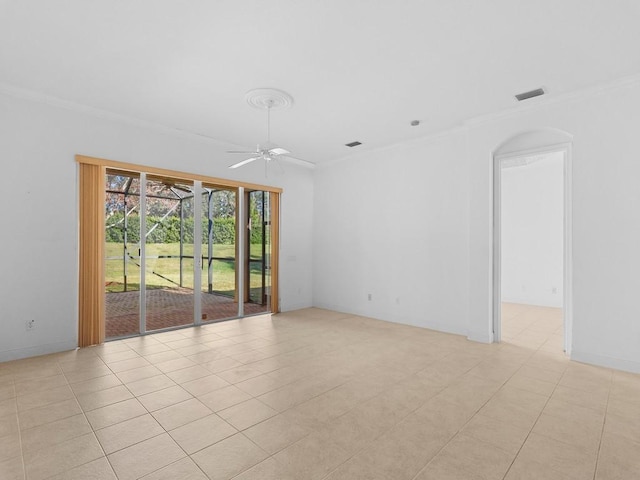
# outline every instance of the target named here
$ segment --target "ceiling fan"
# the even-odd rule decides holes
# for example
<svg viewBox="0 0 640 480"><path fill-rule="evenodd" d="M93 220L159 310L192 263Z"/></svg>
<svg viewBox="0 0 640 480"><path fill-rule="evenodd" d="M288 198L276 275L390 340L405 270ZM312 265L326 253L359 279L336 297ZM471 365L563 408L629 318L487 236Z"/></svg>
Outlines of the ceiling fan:
<svg viewBox="0 0 640 480"><path fill-rule="evenodd" d="M267 110L267 140L265 144L258 144L255 151L229 151L226 153L237 154L252 155L251 157L230 165L229 168L234 169L258 160L264 160L266 169L267 164L280 157L286 157L307 163L311 163L291 155L289 150L275 145L271 143L270 134L270 113L272 109L291 105L293 101L292 97L286 93L275 89L257 89L247 93L246 98L247 102L253 107Z"/></svg>

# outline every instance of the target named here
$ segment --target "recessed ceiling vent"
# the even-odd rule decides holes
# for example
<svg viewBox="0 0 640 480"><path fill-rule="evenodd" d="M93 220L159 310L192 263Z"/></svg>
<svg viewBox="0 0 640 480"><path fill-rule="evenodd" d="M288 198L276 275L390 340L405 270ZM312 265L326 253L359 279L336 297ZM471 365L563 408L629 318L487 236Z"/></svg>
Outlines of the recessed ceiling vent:
<svg viewBox="0 0 640 480"><path fill-rule="evenodd" d="M515 95L515 97L518 101L522 101L531 98L543 95L545 94L545 92L543 88L539 88L534 90L533 90Z"/></svg>
<svg viewBox="0 0 640 480"><path fill-rule="evenodd" d="M353 141L355 142L351 142L344 145L351 148L357 146L362 145L362 143L358 141Z"/></svg>

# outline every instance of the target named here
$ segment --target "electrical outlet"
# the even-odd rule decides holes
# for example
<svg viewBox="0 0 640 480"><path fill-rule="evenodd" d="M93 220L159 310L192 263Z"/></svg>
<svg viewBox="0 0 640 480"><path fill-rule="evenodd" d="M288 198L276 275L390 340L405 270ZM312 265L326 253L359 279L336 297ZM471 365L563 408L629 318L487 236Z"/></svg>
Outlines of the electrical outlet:
<svg viewBox="0 0 640 480"><path fill-rule="evenodd" d="M552 287L551 292L553 294L557 294L557 287Z"/></svg>
<svg viewBox="0 0 640 480"><path fill-rule="evenodd" d="M26 331L31 331L35 329L35 319L31 319L33 320L28 320L26 323Z"/></svg>
<svg viewBox="0 0 640 480"><path fill-rule="evenodd" d="M368 295L368 301L372 301L372 295L370 292Z"/></svg>

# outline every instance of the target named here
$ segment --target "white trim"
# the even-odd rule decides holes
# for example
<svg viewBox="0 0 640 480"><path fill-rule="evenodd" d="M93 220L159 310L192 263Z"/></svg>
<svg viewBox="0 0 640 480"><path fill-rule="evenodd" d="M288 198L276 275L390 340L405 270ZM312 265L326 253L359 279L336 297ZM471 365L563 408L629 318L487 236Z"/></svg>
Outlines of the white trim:
<svg viewBox="0 0 640 480"><path fill-rule="evenodd" d="M567 143L564 149L564 253L563 257L564 261L564 290L563 294L564 298L563 306L564 342L564 346L566 355L571 356L572 352L573 311L573 251L572 247L573 243L573 233L572 178L572 157L572 143Z"/></svg>
<svg viewBox="0 0 640 480"><path fill-rule="evenodd" d="M206 140L215 143L224 148L233 147L243 147L243 146L222 141L206 135L194 133L176 128L126 115L103 109L63 99L42 93L16 87L2 83L0 83L0 94L10 97L47 105L99 118L125 123L134 126L158 131L164 133L186 137L194 137Z"/></svg>
<svg viewBox="0 0 640 480"><path fill-rule="evenodd" d="M562 143L557 143L540 147L533 148L511 152L495 155L495 157L501 161L509 159L518 159L549 153L557 152L566 150L569 145L570 147L570 142L560 142Z"/></svg>
<svg viewBox="0 0 640 480"><path fill-rule="evenodd" d="M60 342L34 346L29 346L7 350L0 352L0 362L5 362L44 355L49 354L53 354L61 352L76 350L77 348L77 340L70 340L68 341Z"/></svg>
<svg viewBox="0 0 640 480"><path fill-rule="evenodd" d="M492 334L487 334L487 332L481 332L469 331L465 334L468 340L477 342L482 343L494 343L493 336ZM438 331L444 331L443 329Z"/></svg>
<svg viewBox="0 0 640 480"><path fill-rule="evenodd" d="M497 343L501 342L501 235L501 163L501 158L498 156L494 156L492 163L493 174L492 179L493 200L492 233L493 247L491 253L492 277L492 322L490 330L492 339L491 341Z"/></svg>
<svg viewBox="0 0 640 480"><path fill-rule="evenodd" d="M290 304L282 304L282 302L279 302L280 312L270 312L275 315L277 313L291 312L296 310L300 310L309 308L313 308L313 305L307 303L301 302L294 303ZM316 308L321 308L320 306Z"/></svg>
<svg viewBox="0 0 640 480"><path fill-rule="evenodd" d="M468 128L515 116L525 112L584 98L589 99L596 95L612 90L628 87L640 83L640 74L633 74L619 78L575 91L564 93L545 95L531 99L524 103L520 102L501 110L463 120L459 125L435 131L422 136L397 141L392 144L359 151L335 157L325 162L314 163L305 161L296 164L312 169L328 166L344 161L350 158L364 153L368 154L414 141L422 141L426 139L437 139L448 135L467 130ZM153 122L55 97L47 94L26 89L0 82L0 94L10 97L48 105L101 118L107 119L183 137L192 138L197 138L214 143L226 149L245 148L246 146L229 143L203 134L199 134Z"/></svg>
<svg viewBox="0 0 640 480"><path fill-rule="evenodd" d="M624 359L589 353L573 350L570 359L574 361L585 363L601 367L605 367L628 372L640 374L640 363Z"/></svg>
<svg viewBox="0 0 640 480"><path fill-rule="evenodd" d="M389 144L367 148L354 152L350 152L344 155L319 163L314 164L316 169L321 169L355 159L365 157L375 152L395 151L400 147L419 143L430 142L436 142L453 134L460 133L465 133L468 129L465 125L452 127L447 129L433 132L424 136L407 138L396 141Z"/></svg>
<svg viewBox="0 0 640 480"><path fill-rule="evenodd" d="M140 252L139 250L140 264L140 277L139 281L140 285L139 294L139 330L138 335L146 334L146 233L147 235L146 222L147 215L146 208L147 176L145 172L140 172L139 183L140 181L140 194L139 198L140 208L139 222L140 220L139 232Z"/></svg>
<svg viewBox="0 0 640 480"><path fill-rule="evenodd" d="M193 243L193 255L194 259L193 266L193 303L194 325L198 326L202 324L202 306L201 302L202 288L202 220L202 181L196 180L193 185L193 216L194 220Z"/></svg>
<svg viewBox="0 0 640 480"><path fill-rule="evenodd" d="M462 124L468 127L473 127L518 115L524 112L534 111L543 108L567 102L583 99L590 99L595 96L609 91L627 87L640 83L640 74L634 74L610 81L587 87L574 91L556 94L546 94L542 96L531 99L525 102L518 102L514 98L514 105L499 111L473 117L464 121Z"/></svg>
<svg viewBox="0 0 640 480"><path fill-rule="evenodd" d="M564 347L566 355L571 355L572 346L573 312L572 271L573 267L572 256L572 146L570 142L565 143L556 144L499 155L494 155L492 163L493 173L493 214L492 223L493 246L491 254L492 274L492 320L493 342L501 342L501 183L501 165L503 161L552 152L563 152L564 211L563 234L563 307Z"/></svg>
<svg viewBox="0 0 640 480"><path fill-rule="evenodd" d="M414 142L435 141L453 134L462 133L476 127L496 121L511 118L529 112L568 102L584 99L591 100L594 96L606 93L606 92L640 84L640 74L635 74L567 93L547 94L540 97L536 97L525 102L517 102L514 98L514 104L501 110L465 119L458 125L448 128L434 131L418 137L414 137L398 141L388 145L368 148L349 153L315 164L317 169L321 169L359 157L369 155L374 152L381 152Z"/></svg>
<svg viewBox="0 0 640 480"><path fill-rule="evenodd" d="M237 192L236 207L239 213L238 217L239 221L237 241L237 252L235 265L238 273L237 278L238 283L237 287L238 303L238 317L242 318L244 315L244 283L246 262L245 241L247 241L247 230L248 212L245 203L245 191L244 187L238 187Z"/></svg>
<svg viewBox="0 0 640 480"><path fill-rule="evenodd" d="M245 149L248 145L240 145L226 142L210 136L185 130L111 111L63 99L43 93L17 87L0 82L0 95L25 100L92 116L92 117L110 120L175 136L198 139L213 143L226 150L231 149ZM315 163L300 159L292 163L311 169L315 168Z"/></svg>

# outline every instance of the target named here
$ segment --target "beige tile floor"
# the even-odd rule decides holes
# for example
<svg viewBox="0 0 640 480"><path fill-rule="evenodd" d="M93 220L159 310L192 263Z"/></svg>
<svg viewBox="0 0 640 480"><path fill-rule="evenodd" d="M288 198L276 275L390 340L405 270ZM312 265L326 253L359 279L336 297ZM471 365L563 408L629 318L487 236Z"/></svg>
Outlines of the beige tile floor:
<svg viewBox="0 0 640 480"><path fill-rule="evenodd" d="M509 303L502 303L502 342L514 345L555 353L564 351L564 341L563 316L561 308L546 307Z"/></svg>
<svg viewBox="0 0 640 480"><path fill-rule="evenodd" d="M499 345L472 344L463 337L312 308L271 317L257 317L113 342L93 348L0 364L0 479L126 479L165 480L231 479L243 480L434 479L640 479L640 376L567 361L558 347L558 312L540 312L536 323L533 310L507 306L504 324L505 342Z"/></svg>

